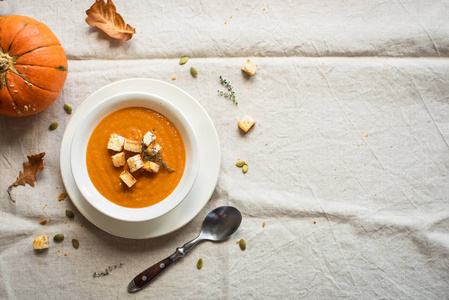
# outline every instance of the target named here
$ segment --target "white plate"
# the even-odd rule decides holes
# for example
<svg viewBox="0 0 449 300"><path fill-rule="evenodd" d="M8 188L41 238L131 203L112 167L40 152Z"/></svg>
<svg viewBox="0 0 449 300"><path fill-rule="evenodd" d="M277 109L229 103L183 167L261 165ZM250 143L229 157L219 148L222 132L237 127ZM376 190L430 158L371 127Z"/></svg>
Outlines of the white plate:
<svg viewBox="0 0 449 300"><path fill-rule="evenodd" d="M217 182L220 166L220 150L218 137L211 119L201 105L191 96L177 87L162 81L147 79L129 79L110 84L97 91L85 100L73 115L65 131L61 146L60 161L62 178L67 192L73 203L83 216L96 226L109 233L117 236L136 239L152 238L167 234L180 228L189 222L198 214L208 201L214 190ZM91 109L102 100L123 92L136 92L151 93L162 97L171 102L181 110L191 122L197 135L200 163L197 178L191 190L184 200L175 209L164 215L152 220L140 222L129 222L117 220L102 214L84 199L76 185L71 172L70 157L71 143L77 127L83 118L85 113Z"/></svg>

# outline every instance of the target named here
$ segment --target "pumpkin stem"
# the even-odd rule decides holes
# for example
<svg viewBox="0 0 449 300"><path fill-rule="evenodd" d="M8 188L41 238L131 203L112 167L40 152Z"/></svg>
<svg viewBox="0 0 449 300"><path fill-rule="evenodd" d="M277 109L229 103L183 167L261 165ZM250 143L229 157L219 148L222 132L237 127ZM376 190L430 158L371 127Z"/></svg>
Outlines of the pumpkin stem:
<svg viewBox="0 0 449 300"><path fill-rule="evenodd" d="M13 65L13 61L11 57L7 54L1 53L0 51L0 74L2 74L10 70Z"/></svg>

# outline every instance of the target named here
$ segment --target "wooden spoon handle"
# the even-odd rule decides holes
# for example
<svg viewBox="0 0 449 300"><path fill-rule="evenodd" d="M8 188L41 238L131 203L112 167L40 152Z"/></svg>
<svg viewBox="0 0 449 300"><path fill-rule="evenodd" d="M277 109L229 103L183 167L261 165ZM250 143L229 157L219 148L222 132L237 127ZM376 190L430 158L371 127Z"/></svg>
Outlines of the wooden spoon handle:
<svg viewBox="0 0 449 300"><path fill-rule="evenodd" d="M131 292L135 292L139 290L149 283L155 278L173 262L173 259L170 257L168 257L150 267L139 274L132 280L128 286L128 292L133 293Z"/></svg>

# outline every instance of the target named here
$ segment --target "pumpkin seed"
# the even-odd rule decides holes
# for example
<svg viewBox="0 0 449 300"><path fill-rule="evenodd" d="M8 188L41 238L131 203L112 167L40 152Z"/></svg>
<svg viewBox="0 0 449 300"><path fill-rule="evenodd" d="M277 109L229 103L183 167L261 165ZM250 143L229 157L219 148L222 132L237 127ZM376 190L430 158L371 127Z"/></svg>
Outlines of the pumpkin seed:
<svg viewBox="0 0 449 300"><path fill-rule="evenodd" d="M72 241L71 241L74 248L77 249L79 248L79 241L76 239L72 239Z"/></svg>
<svg viewBox="0 0 449 300"><path fill-rule="evenodd" d="M246 247L246 242L243 238L239 240L239 246L242 251L245 251Z"/></svg>
<svg viewBox="0 0 449 300"><path fill-rule="evenodd" d="M198 75L198 70L197 72L196 68L192 67L190 68L190 72L193 77L197 77Z"/></svg>
<svg viewBox="0 0 449 300"><path fill-rule="evenodd" d="M179 62L180 65L183 65L187 63L188 59L188 58L189 57L185 56L181 58Z"/></svg>
<svg viewBox="0 0 449 300"><path fill-rule="evenodd" d="M49 128L50 130L54 130L58 128L59 124L58 122L54 122L50 124Z"/></svg>
<svg viewBox="0 0 449 300"><path fill-rule="evenodd" d="M67 217L70 218L74 218L74 214L73 211L69 210L66 210L65 212Z"/></svg>
<svg viewBox="0 0 449 300"><path fill-rule="evenodd" d="M64 240L64 235L62 234L56 234L53 239L55 242L60 242Z"/></svg>
<svg viewBox="0 0 449 300"><path fill-rule="evenodd" d="M200 257L197 263L197 268L200 269L202 268L203 264L203 259L201 258Z"/></svg>
<svg viewBox="0 0 449 300"><path fill-rule="evenodd" d="M66 103L64 105L64 111L65 109L66 113L71 114L72 112L72 108L70 104Z"/></svg>
<svg viewBox="0 0 449 300"><path fill-rule="evenodd" d="M242 167L246 164L245 161L241 160L239 160L238 162L237 160L236 166L238 167Z"/></svg>
<svg viewBox="0 0 449 300"><path fill-rule="evenodd" d="M245 175L246 174L248 170L248 166L246 163L244 166L243 164L242 171Z"/></svg>

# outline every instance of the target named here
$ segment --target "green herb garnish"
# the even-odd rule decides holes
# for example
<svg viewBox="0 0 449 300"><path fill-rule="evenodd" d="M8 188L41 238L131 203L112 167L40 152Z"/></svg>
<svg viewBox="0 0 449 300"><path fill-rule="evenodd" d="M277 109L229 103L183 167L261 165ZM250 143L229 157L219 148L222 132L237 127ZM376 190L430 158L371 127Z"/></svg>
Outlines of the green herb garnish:
<svg viewBox="0 0 449 300"><path fill-rule="evenodd" d="M121 263L119 265L109 266L104 270L106 271L95 272L93 273L93 277L100 277L104 276L109 275L109 273L113 270L117 268L120 268L125 264Z"/></svg>
<svg viewBox="0 0 449 300"><path fill-rule="evenodd" d="M219 78L222 85L227 88L228 92L226 92L218 90L217 91L219 94L220 95L231 100L237 105L238 105L238 102L236 100L235 92L234 92L230 82L225 79L220 75Z"/></svg>
<svg viewBox="0 0 449 300"><path fill-rule="evenodd" d="M167 165L163 160L162 156L160 154L163 152L164 148L162 148L157 154L156 148L150 146L156 144L153 142L148 146L152 150L148 151L145 147L146 145L143 143L141 143L141 155L144 160L154 162L156 158L156 160L162 167L167 169L171 172L174 172L174 169L171 168L167 166ZM156 131L154 127L153 132Z"/></svg>

